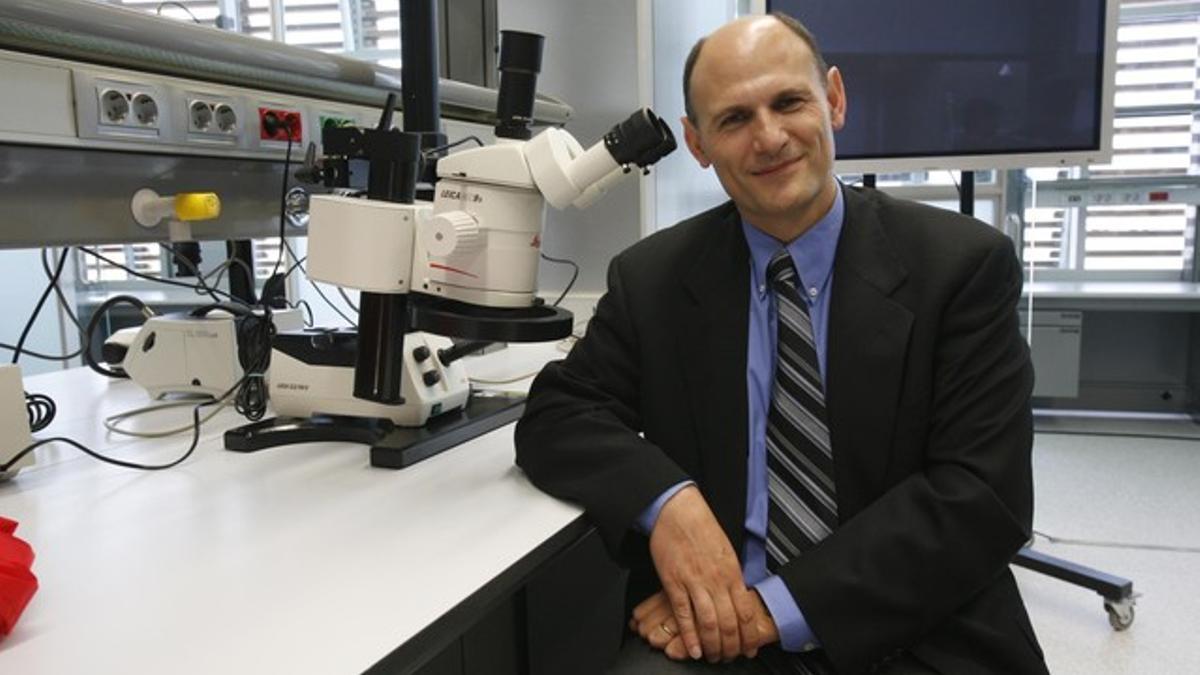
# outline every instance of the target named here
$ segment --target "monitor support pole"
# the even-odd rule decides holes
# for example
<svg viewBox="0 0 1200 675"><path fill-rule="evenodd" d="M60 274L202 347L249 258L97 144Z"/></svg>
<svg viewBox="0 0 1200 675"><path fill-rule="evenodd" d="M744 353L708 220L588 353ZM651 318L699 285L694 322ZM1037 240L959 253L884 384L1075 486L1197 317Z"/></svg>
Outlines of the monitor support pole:
<svg viewBox="0 0 1200 675"><path fill-rule="evenodd" d="M975 171L961 171L961 178L959 187L960 205L960 213L974 218Z"/></svg>

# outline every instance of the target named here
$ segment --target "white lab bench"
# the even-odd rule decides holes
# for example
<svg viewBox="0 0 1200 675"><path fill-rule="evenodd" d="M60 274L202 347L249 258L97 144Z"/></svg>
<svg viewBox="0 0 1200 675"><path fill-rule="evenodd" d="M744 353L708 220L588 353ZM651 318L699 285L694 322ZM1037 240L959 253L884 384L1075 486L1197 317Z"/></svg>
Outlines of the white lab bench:
<svg viewBox="0 0 1200 675"><path fill-rule="evenodd" d="M511 424L401 471L371 468L366 446L343 443L304 444L245 454L223 450L221 432L245 421L228 408L204 426L196 454L177 467L159 472L134 471L100 463L65 445L39 449L38 464L0 487L0 514L20 522L17 533L34 547L40 588L13 633L0 643L0 673L330 673L367 671L410 672L442 650L486 608L543 563L588 533L579 509L540 493L515 466ZM128 381L109 381L83 368L28 378L26 388L55 397L60 415L46 434L68 436L114 456L145 463L166 462L187 449L190 434L149 441L109 435L100 424L104 416L147 404L146 394ZM562 356L555 344L520 345L476 358L469 368L472 376L497 379L538 369L545 361ZM187 410L138 422L145 428L161 428L187 419ZM528 378L508 388L528 388Z"/></svg>

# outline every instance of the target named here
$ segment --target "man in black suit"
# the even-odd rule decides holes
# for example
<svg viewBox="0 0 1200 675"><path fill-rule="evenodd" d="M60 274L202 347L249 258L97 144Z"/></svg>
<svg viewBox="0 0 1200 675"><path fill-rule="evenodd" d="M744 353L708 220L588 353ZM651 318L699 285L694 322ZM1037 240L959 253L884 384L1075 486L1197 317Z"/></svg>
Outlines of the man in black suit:
<svg viewBox="0 0 1200 675"><path fill-rule="evenodd" d="M825 66L811 34L791 18L773 15L732 21L696 45L685 67L686 142L697 162L714 169L732 201L647 238L613 259L605 293L584 336L564 361L548 365L533 384L526 414L517 427L517 461L536 485L554 495L582 503L613 555L630 567L631 628L641 637L627 640L614 672L1044 673L1046 666L1007 563L1029 536L1033 509L1030 463L1032 370L1015 312L1023 278L1011 242L990 227L956 214L840 185L833 174L834 131L842 127L848 102L840 71Z"/></svg>

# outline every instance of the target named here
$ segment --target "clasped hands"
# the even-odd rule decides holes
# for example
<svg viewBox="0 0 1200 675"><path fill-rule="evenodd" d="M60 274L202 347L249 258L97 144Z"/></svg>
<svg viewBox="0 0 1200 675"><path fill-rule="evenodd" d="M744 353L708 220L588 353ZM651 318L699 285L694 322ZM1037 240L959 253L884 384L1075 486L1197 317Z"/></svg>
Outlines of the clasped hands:
<svg viewBox="0 0 1200 675"><path fill-rule="evenodd" d="M757 592L745 586L738 560L728 539L696 486L688 486L678 492L663 506L650 537L650 550L663 589L635 607L629 626L653 647L675 660L705 658L708 662L730 661L740 656L753 658L761 647L779 640L777 629Z"/></svg>

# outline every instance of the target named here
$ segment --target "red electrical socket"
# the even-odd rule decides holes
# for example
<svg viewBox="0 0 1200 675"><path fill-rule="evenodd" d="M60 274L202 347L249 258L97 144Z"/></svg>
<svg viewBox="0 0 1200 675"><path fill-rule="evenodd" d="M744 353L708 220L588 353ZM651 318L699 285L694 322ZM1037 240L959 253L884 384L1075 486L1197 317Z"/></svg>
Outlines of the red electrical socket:
<svg viewBox="0 0 1200 675"><path fill-rule="evenodd" d="M260 139L287 142L290 133L291 140L295 143L302 142L302 119L299 112L282 109L259 107L258 111L260 123Z"/></svg>

